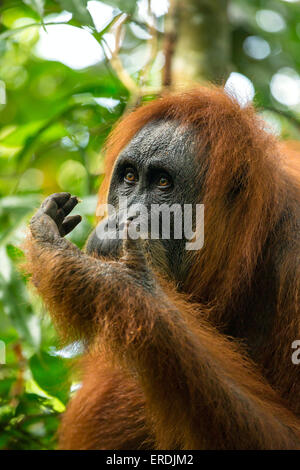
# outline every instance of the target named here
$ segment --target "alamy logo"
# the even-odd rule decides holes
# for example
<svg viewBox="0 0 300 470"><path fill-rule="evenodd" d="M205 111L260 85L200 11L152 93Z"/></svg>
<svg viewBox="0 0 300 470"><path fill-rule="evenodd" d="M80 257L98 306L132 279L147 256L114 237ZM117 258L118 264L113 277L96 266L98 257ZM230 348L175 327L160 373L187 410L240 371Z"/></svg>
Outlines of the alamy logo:
<svg viewBox="0 0 300 470"><path fill-rule="evenodd" d="M6 362L6 346L4 342L0 340L0 364L5 364Z"/></svg>
<svg viewBox="0 0 300 470"><path fill-rule="evenodd" d="M112 204L104 204L99 206L97 210L97 214L100 218L108 214L108 224L99 224L96 230L98 238L115 239L124 239L128 236L133 239L141 238L144 239L186 239L185 250L198 250L202 248L204 243L204 204L198 204L194 205L188 204L181 205L177 204L170 205L166 204L151 204L150 209L146 206L142 204L133 204L129 206L126 198L119 198L118 210ZM125 224L127 221L128 227L125 231Z"/></svg>

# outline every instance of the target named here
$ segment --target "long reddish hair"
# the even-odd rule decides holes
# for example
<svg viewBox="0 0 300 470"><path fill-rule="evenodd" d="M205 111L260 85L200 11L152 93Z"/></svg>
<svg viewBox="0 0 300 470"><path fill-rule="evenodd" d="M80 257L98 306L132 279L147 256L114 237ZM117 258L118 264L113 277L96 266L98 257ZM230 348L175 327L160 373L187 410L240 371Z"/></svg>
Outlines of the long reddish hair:
<svg viewBox="0 0 300 470"><path fill-rule="evenodd" d="M189 253L192 258L191 269L186 282L186 291L191 292L197 300L205 298L213 304L218 301L218 310L222 309L242 285L249 282L266 240L279 221L287 204L295 204L300 198L295 186L287 188L287 181L291 180L285 177L284 159L276 138L271 133L266 131L266 123L258 117L252 106L240 107L239 103L220 88L214 87L200 87L191 91L167 96L140 107L120 121L109 137L106 146L106 175L99 193L99 203L105 203L115 161L122 150L139 130L150 121L159 119L176 121L193 126L198 136L196 158L200 162L206 159L208 165L198 165L205 173L204 198L201 202L205 204L205 242L202 250ZM205 156L204 149L208 149L209 156Z"/></svg>

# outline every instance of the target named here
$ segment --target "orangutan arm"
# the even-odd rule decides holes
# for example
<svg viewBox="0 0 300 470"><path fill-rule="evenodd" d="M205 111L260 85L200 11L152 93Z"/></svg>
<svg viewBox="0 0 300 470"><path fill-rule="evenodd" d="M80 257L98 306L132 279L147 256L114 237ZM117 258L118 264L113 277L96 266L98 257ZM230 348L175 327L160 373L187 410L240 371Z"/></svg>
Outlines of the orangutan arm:
<svg viewBox="0 0 300 470"><path fill-rule="evenodd" d="M83 253L62 237L64 222L56 225L56 213L68 203L62 198L56 198L56 209L52 201L36 214L31 223L31 236L27 245L28 269L39 292L43 297L61 331L68 337L75 335L94 340L99 337L106 345L108 354L137 374L142 385L158 448L211 449L289 449L300 448L299 421L285 408L280 399L263 380L255 369L233 344L202 320L195 325L191 306L177 297L173 291L162 288L148 267L139 241L127 240L124 247L124 256L119 263L98 260ZM68 223L70 228L76 221L71 219Z"/></svg>

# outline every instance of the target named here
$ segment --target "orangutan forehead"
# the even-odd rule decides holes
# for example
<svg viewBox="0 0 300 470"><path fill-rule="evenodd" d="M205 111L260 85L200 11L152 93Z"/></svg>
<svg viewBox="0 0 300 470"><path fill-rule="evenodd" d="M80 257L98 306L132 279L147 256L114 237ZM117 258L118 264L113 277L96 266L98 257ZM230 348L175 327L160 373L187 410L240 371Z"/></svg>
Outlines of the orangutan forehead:
<svg viewBox="0 0 300 470"><path fill-rule="evenodd" d="M174 156L184 156L185 161L194 156L195 143L196 139L196 133L192 126L186 124L182 124L177 121L169 120L157 120L148 123L142 128L136 134L126 147L121 153L122 156L131 155L135 154L141 157L150 158L156 156L157 158L161 157L173 160Z"/></svg>
<svg viewBox="0 0 300 470"><path fill-rule="evenodd" d="M190 146L195 138L196 133L192 126L188 124L183 124L177 121L171 120L156 120L146 124L143 128L141 128L133 138L132 142L138 141L140 143L142 142L144 146L154 147L156 142L165 147L179 146L178 144L184 145L188 143Z"/></svg>

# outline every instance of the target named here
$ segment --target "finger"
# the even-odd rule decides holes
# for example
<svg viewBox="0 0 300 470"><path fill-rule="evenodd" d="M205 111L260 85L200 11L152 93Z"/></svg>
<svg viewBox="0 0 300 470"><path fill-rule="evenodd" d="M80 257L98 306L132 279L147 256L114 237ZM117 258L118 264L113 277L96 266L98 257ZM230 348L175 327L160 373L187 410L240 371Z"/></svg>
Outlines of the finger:
<svg viewBox="0 0 300 470"><path fill-rule="evenodd" d="M130 238L128 231L129 226L132 221L127 221L125 225L124 234L125 238L123 242L123 251L124 255L121 259L127 266L133 269L140 271L147 271L148 269L147 261L144 252L141 238L135 239Z"/></svg>
<svg viewBox="0 0 300 470"><path fill-rule="evenodd" d="M54 218L54 219L58 226L59 225L63 222L63 221L65 217L65 214L63 208L59 208L61 209L58 209Z"/></svg>
<svg viewBox="0 0 300 470"><path fill-rule="evenodd" d="M62 224L62 228L64 232L65 235L69 233L81 222L82 218L80 215L75 215L73 216L69 216L65 218Z"/></svg>
<svg viewBox="0 0 300 470"><path fill-rule="evenodd" d="M71 195L71 194L66 192L63 192L59 193L54 193L47 197L43 203L42 206L43 209L45 205L47 205L49 200L54 200L59 208L60 208L70 199Z"/></svg>
<svg viewBox="0 0 300 470"><path fill-rule="evenodd" d="M68 215L79 202L79 199L75 196L73 196L64 204L63 209L65 216Z"/></svg>
<svg viewBox="0 0 300 470"><path fill-rule="evenodd" d="M59 193L54 193L52 196L55 201L57 204L59 208L63 207L68 200L70 199L71 195L70 193L66 192L63 192Z"/></svg>
<svg viewBox="0 0 300 470"><path fill-rule="evenodd" d="M53 219L55 218L57 211L58 207L54 199L50 199L46 202L45 200L45 204L43 208L42 206L42 212L48 215Z"/></svg>

